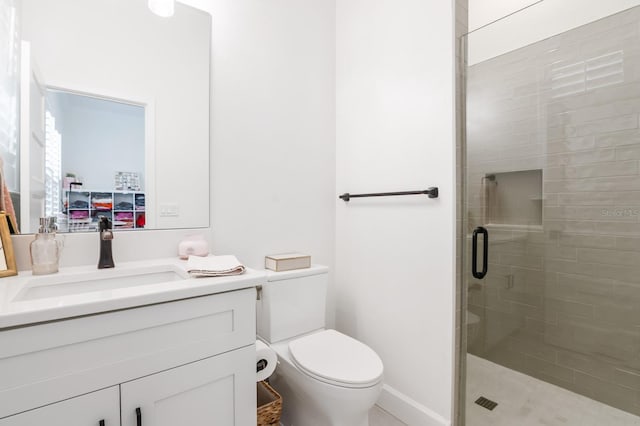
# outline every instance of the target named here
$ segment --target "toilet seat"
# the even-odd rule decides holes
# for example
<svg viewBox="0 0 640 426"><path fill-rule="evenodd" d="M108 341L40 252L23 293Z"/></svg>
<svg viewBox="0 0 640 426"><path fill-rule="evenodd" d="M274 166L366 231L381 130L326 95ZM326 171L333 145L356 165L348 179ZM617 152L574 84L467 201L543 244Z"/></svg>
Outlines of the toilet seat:
<svg viewBox="0 0 640 426"><path fill-rule="evenodd" d="M302 372L320 381L341 387L356 388L361 388L373 386L381 380L383 373L383 364L378 355L370 348L364 344L352 338L334 330L323 330L323 331L302 337L291 341L288 346L292 361Z"/></svg>

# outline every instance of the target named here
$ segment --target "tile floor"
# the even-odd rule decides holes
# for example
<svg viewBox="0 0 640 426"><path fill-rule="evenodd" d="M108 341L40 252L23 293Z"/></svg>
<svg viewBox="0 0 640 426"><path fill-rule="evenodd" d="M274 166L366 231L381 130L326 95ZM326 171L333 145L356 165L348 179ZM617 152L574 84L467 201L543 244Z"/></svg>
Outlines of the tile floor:
<svg viewBox="0 0 640 426"><path fill-rule="evenodd" d="M396 418L376 405L370 410L369 415L369 426L408 426Z"/></svg>
<svg viewBox="0 0 640 426"><path fill-rule="evenodd" d="M466 426L536 426L540 425L551 426L640 426L640 417L631 414L548 383L472 355L467 354L467 381ZM499 404L492 412L481 407L473 402L481 396L491 399Z"/></svg>

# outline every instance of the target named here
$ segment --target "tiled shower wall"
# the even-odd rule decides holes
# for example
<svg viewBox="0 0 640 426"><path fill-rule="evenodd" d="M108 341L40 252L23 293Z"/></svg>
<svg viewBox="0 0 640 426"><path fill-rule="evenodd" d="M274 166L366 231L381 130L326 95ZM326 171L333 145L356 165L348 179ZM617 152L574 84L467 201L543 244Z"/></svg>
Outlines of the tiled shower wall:
<svg viewBox="0 0 640 426"><path fill-rule="evenodd" d="M468 235L479 224L490 229L489 275L479 282L468 275L468 309L482 319L469 333L469 352L630 412L640 415L640 8L635 8L469 67L467 85L467 147ZM502 224L500 210L507 204L498 194L518 194L518 205L542 213L513 218ZM510 173L541 169L542 180L518 186L517 179L500 179ZM531 186L542 186L537 193Z"/></svg>

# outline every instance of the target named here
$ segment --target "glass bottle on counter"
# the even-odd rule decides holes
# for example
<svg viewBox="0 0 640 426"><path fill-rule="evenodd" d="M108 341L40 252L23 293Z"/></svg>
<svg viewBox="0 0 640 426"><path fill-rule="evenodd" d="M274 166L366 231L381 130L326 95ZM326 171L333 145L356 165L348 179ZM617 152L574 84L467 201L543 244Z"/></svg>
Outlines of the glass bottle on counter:
<svg viewBox="0 0 640 426"><path fill-rule="evenodd" d="M56 233L57 227L54 217L40 218L40 225L39 230L34 239L30 244L30 257L33 275L41 275L50 274L58 272L60 255L63 247L62 241L56 238Z"/></svg>

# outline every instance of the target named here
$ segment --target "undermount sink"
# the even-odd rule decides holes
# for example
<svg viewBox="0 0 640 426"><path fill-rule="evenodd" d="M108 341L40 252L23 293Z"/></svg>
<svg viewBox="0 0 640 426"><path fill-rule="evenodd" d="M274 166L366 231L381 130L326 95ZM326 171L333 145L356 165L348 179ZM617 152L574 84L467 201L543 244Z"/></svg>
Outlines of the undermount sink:
<svg viewBox="0 0 640 426"><path fill-rule="evenodd" d="M121 270L117 269L108 269L67 275L35 276L27 280L24 286L13 299L14 302L35 300L94 292L105 291L178 281L188 279L189 275L186 271L173 265L157 265L155 266L134 268Z"/></svg>

